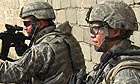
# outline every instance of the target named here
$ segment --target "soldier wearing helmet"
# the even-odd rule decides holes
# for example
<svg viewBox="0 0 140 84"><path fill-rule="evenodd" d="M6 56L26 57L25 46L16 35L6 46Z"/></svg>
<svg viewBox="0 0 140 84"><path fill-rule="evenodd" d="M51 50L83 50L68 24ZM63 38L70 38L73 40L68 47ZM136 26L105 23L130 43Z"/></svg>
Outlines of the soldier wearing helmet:
<svg viewBox="0 0 140 84"><path fill-rule="evenodd" d="M131 42L129 38L133 33L133 31L137 31L138 30L138 26L135 14L131 7L122 1L108 0L107 0L103 2L95 5L90 8L87 14L86 19L86 20L89 25L90 30L91 34L91 38L93 42L93 46L94 46L96 51L100 52L104 52L103 53L100 59L100 63L97 68L93 71L97 73L93 75L92 84L101 84L99 83L108 84L140 84L140 70L139 72L140 67L138 66L140 63L140 58L139 60L140 52L140 47L133 45L132 44L132 40Z"/></svg>
<svg viewBox="0 0 140 84"><path fill-rule="evenodd" d="M13 62L4 62L0 63L0 82L5 83L29 84L66 84L67 81L69 76L74 73L78 72L81 68L85 68L84 57L79 44L76 39L75 39L71 33L71 27L68 22L66 22L60 25L59 25L57 29L53 21L55 20L55 15L54 11L52 7L49 3L45 2L37 1L38 2L33 2L29 3L23 7L22 8L20 14L20 16L23 20L24 24L24 28L31 39L31 42L28 49L23 53L22 54L23 57L17 61Z"/></svg>
<svg viewBox="0 0 140 84"><path fill-rule="evenodd" d="M137 21L134 13L132 9L133 8L131 8L126 4L122 2L121 1L119 5L119 2L107 1L106 0L104 4L98 4L93 7L91 7L89 12L87 15L86 21L90 24L90 28L91 32L92 35L95 35L96 33L94 34L94 29L96 28L98 29L102 29L100 28L104 27L104 39L105 39L101 46L94 46L99 48L96 48L97 51L102 51L106 52L105 47L106 47L108 42L111 42L115 40L125 39L131 37L129 36L133 34L133 31L137 31L138 29ZM114 36L113 37L109 37L109 29L112 29L116 31L120 32L120 35ZM94 27L95 25L95 28Z"/></svg>
<svg viewBox="0 0 140 84"><path fill-rule="evenodd" d="M69 84L140 84L140 56L140 47L133 45L129 39L129 38L133 33L133 31L137 31L138 30L138 26L136 18L134 12L131 7L130 7L125 3L123 1L107 0L103 2L98 4L94 4L89 10L87 13L86 20L89 25L90 30L91 34L91 38L93 42L93 46L95 47L95 50L99 52L103 52L103 53L100 59L100 63L94 66L93 71L93 75L88 77L86 73L85 75L85 70L81 69L79 73L74 76L70 78Z"/></svg>

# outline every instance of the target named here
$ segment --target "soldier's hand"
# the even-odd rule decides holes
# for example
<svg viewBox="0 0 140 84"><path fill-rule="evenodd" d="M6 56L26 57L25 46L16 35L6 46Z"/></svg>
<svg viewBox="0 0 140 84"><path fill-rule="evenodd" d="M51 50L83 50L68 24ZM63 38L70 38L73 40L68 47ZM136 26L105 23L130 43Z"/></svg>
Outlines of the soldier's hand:
<svg viewBox="0 0 140 84"><path fill-rule="evenodd" d="M22 56L23 53L28 49L28 45L24 43L20 42L22 43L15 44L15 50L18 56Z"/></svg>

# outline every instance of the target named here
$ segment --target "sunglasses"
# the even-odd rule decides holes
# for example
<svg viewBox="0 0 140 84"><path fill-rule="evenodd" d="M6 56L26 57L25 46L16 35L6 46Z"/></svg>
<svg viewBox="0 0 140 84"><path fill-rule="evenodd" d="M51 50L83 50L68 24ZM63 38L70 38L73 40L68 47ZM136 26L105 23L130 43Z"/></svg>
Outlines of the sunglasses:
<svg viewBox="0 0 140 84"><path fill-rule="evenodd" d="M26 26L26 27L32 24L32 22L30 21L23 21L24 26Z"/></svg>
<svg viewBox="0 0 140 84"><path fill-rule="evenodd" d="M90 32L91 34L96 35L102 30L104 26L99 24L89 24Z"/></svg>

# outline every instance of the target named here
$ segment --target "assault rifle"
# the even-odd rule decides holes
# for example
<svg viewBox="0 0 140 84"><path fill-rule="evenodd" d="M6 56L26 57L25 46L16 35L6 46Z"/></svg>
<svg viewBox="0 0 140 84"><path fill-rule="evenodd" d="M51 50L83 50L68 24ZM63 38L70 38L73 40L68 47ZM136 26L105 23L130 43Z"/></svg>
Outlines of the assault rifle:
<svg viewBox="0 0 140 84"><path fill-rule="evenodd" d="M8 55L10 47L14 47L17 43L18 44L22 42L25 42L25 40L30 40L28 37L23 34L23 32L19 32L23 30L23 28L16 25L15 26L7 24L5 24L5 27L7 30L3 32L0 32L0 39L2 40L2 44L0 58L1 59L3 60L14 61L13 59L9 58L8 59Z"/></svg>

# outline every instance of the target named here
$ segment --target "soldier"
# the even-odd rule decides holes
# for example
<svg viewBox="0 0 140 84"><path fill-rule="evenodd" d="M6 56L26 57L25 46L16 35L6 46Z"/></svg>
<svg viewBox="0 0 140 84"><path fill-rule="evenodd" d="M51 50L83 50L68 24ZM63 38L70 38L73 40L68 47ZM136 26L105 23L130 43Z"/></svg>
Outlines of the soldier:
<svg viewBox="0 0 140 84"><path fill-rule="evenodd" d="M99 52L103 52L103 53L100 59L100 63L94 67L94 69L93 76L88 76L87 78L87 74L85 74L84 70L82 70L75 76L77 76L77 80L76 82L72 82L74 81L72 77L70 79L69 84L140 84L140 47L138 47L134 45L132 45L132 41L130 41L130 37L133 33L133 31L138 31L138 26L135 14L131 7L130 7L125 3L123 1L111 0L107 0L102 3L96 4L95 4L90 8L87 14L86 20L89 25L90 30L91 34L91 38L93 42L93 46L94 46L96 51ZM81 81L80 79L81 77Z"/></svg>
<svg viewBox="0 0 140 84"><path fill-rule="evenodd" d="M18 46L16 47L17 53L22 54L22 58L14 62L9 62L5 61L0 63L0 82L2 83L6 83L27 84L65 84L71 74L74 73L78 72L81 68L85 68L84 57L81 51L80 45L71 33L71 27L68 22L66 22L60 25L59 25L57 29L53 21L55 20L55 16L54 11L52 7L49 3L45 2L37 1L38 2L33 2L29 3L23 7L22 8L20 14L20 16L23 20L25 28L24 28L31 39L31 42L28 49L23 53L19 51L18 53Z"/></svg>
<svg viewBox="0 0 140 84"><path fill-rule="evenodd" d="M102 82L104 84L140 84L140 66L139 68L140 61L139 57L140 55L140 51L138 51L140 48L136 46L131 44L133 42L129 40L129 38L133 33L133 31L138 31L138 26L135 14L131 7L130 7L125 3L123 1L107 0L102 3L98 4L95 5L90 8L88 14L87 12L87 16L86 20L88 24L89 22L89 26L91 34L91 38L93 42L93 46L94 46L96 51L99 52L103 52L103 54L100 59L100 64L94 70L96 74L94 76L92 80L92 84L98 84Z"/></svg>

